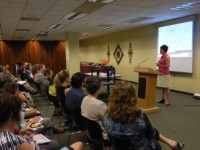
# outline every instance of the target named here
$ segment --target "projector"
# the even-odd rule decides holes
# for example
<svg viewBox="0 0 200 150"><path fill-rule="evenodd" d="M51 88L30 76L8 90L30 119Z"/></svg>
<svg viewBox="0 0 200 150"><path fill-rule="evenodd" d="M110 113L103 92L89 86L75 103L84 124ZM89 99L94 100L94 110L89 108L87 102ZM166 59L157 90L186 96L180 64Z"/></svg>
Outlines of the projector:
<svg viewBox="0 0 200 150"><path fill-rule="evenodd" d="M200 92L196 93L195 93L193 97L195 99L199 99L200 101Z"/></svg>

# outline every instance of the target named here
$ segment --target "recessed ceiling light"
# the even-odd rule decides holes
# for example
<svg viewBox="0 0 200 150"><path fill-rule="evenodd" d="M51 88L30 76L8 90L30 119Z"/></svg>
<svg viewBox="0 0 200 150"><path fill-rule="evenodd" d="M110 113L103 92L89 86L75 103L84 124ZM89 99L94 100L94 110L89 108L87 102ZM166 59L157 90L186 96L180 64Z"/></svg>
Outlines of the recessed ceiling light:
<svg viewBox="0 0 200 150"><path fill-rule="evenodd" d="M42 32L41 32L37 35L40 36L46 36L52 33L54 31L44 31Z"/></svg>
<svg viewBox="0 0 200 150"><path fill-rule="evenodd" d="M83 36L87 35L91 35L93 33L91 32L87 32L82 34Z"/></svg>
<svg viewBox="0 0 200 150"><path fill-rule="evenodd" d="M52 25L47 28L50 29L59 29L63 27L64 27L64 25L60 24L55 25L57 24L52 24Z"/></svg>
<svg viewBox="0 0 200 150"><path fill-rule="evenodd" d="M42 37L35 37L31 39L33 40L31 41L38 40Z"/></svg>
<svg viewBox="0 0 200 150"><path fill-rule="evenodd" d="M89 13L75 12L70 12L70 13L60 19L66 20L64 19L68 20L72 20L79 19L87 15Z"/></svg>
<svg viewBox="0 0 200 150"><path fill-rule="evenodd" d="M200 1L196 1L198 2L193 2L192 4L192 2L184 4L174 7L171 8L171 10L184 10L191 9L195 7L199 7L200 5Z"/></svg>
<svg viewBox="0 0 200 150"><path fill-rule="evenodd" d="M98 31L102 31L107 30L113 28L113 26L109 26L105 27L98 29Z"/></svg>

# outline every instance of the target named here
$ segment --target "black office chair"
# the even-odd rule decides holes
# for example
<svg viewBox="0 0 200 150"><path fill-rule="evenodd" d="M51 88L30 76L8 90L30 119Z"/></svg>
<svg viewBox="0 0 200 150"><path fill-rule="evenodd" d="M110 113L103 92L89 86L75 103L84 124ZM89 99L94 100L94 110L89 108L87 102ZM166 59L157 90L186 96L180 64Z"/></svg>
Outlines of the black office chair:
<svg viewBox="0 0 200 150"><path fill-rule="evenodd" d="M95 121L89 119L85 117L84 118L88 134L88 142L92 149L95 150L102 150L106 149L111 145L109 141L106 141L103 139L102 132L100 125Z"/></svg>
<svg viewBox="0 0 200 150"><path fill-rule="evenodd" d="M122 149L127 150L134 150L134 148L129 139L127 138L117 138L111 135L108 136L112 139L111 140L113 145L114 150L124 150Z"/></svg>
<svg viewBox="0 0 200 150"><path fill-rule="evenodd" d="M83 131L84 129L85 131L85 125L83 116L81 114L81 110L76 110L68 109L70 113L70 116L73 122L73 128L79 130Z"/></svg>

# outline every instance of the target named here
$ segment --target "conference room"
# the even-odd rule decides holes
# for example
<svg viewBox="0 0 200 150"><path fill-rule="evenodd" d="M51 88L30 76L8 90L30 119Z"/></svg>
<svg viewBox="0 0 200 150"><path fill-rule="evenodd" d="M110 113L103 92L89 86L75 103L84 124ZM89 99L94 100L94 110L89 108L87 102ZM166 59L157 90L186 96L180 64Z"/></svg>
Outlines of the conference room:
<svg viewBox="0 0 200 150"><path fill-rule="evenodd" d="M200 64L199 60L200 52L200 22L199 18L200 12L200 1L196 0L95 0L0 0L0 65L8 64L12 74L18 77L19 64L26 62L33 64L42 64L56 73L64 69L68 70L71 75L82 70L80 68L88 67L85 73L91 72L90 68L95 65L106 66L112 66L115 70L115 74L119 76L115 81L127 81L133 84L137 92L139 91L139 84L141 72L137 70L138 68L149 69L156 72L158 68L156 64L160 57L160 46L166 44L169 48L168 53L170 57L170 76L169 80L170 98L170 107L156 102L160 100L162 93L162 89L158 87L156 82L149 87L156 89L150 95L152 99L153 107L157 110L147 114L151 122L160 132L169 137L185 143L184 149L193 150L198 150L200 146L197 138L200 133L198 120L200 111L199 106L199 100L194 98L194 93L199 93L200 89ZM90 148L85 143L83 133L70 136L70 140L66 142L70 132L67 131L59 136L53 135L61 147L68 146L72 143L78 141L83 141L86 150ZM46 115L46 110L50 106L47 104L42 104L38 103L38 108L42 114ZM60 118L56 116L52 121L55 124L59 123ZM161 143L162 149L167 150L171 148ZM109 93L112 92L113 84L109 88ZM107 86L103 86L104 92L107 92ZM37 99L37 96L32 96Z"/></svg>

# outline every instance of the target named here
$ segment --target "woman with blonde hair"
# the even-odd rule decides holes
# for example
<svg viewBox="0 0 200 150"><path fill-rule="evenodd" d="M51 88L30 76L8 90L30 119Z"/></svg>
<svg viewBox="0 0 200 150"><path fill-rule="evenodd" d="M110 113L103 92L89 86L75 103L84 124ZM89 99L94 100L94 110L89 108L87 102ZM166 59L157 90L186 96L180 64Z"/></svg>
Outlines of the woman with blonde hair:
<svg viewBox="0 0 200 150"><path fill-rule="evenodd" d="M61 70L54 78L54 80L53 80L56 90L57 99L60 103L64 113L65 113L66 119L66 124L70 124L68 125L71 126L71 119L70 114L68 109L65 105L65 95L69 92L70 88L69 83L71 82L71 78L69 72L66 70Z"/></svg>
<svg viewBox="0 0 200 150"><path fill-rule="evenodd" d="M66 94L69 90L69 84L71 80L71 78L69 72L66 70L61 70L54 78L54 83L57 93L57 97L60 102L62 106L65 106L65 96Z"/></svg>
<svg viewBox="0 0 200 150"><path fill-rule="evenodd" d="M182 143L177 142L171 139L167 138L158 132L151 124L146 114L141 111L137 104L136 92L132 84L126 81L119 81L115 85L111 94L108 99L108 107L107 114L103 119L103 123L105 128L109 134L110 135L115 139L128 141L129 145L126 146L128 147L126 150L161 150L160 144L157 142L160 141L166 144L173 150L181 150L184 146L184 144ZM116 147L115 146L115 150L121 149Z"/></svg>

